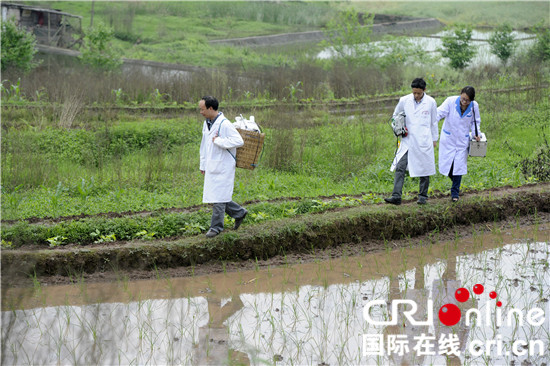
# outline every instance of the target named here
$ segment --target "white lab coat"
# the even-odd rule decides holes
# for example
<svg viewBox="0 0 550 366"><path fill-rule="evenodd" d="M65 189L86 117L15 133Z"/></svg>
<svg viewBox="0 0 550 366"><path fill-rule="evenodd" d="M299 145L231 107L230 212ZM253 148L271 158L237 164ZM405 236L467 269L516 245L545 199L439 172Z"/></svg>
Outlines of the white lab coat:
<svg viewBox="0 0 550 366"><path fill-rule="evenodd" d="M231 201L234 187L234 182L236 162L236 148L245 145L241 136L230 121L226 119L222 113L216 119L210 130L208 130L206 120L203 125L202 138L200 149L200 170L205 172L204 178L203 203L223 203ZM213 143L212 138L218 134L218 136Z"/></svg>
<svg viewBox="0 0 550 366"><path fill-rule="evenodd" d="M433 142L438 140L437 104L433 98L425 94L421 102L415 107L415 101L412 93L401 98L394 111L394 117L404 110L406 117L406 126L408 130L408 136L402 137L400 145L393 162L390 170L394 171L397 164L404 154L408 151L408 164L407 168L411 177L420 177L433 175L436 174Z"/></svg>
<svg viewBox="0 0 550 366"><path fill-rule="evenodd" d="M469 132L475 135L474 117L472 111L472 106L474 109L478 132L480 134L480 122L479 107L476 101L471 102L463 115L460 108L460 96L453 96L446 99L438 109L437 120L445 119L441 132L439 151L439 172L444 175L448 175L454 160L453 175L463 175L467 174L467 162L469 143Z"/></svg>

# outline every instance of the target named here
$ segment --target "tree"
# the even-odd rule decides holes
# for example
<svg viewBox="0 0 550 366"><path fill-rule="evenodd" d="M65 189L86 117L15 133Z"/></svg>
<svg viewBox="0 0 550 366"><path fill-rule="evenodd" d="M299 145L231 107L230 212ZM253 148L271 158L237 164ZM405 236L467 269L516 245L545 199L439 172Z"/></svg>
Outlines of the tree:
<svg viewBox="0 0 550 366"><path fill-rule="evenodd" d="M84 44L80 58L83 62L99 69L112 70L118 67L123 63L117 52L112 47L110 43L113 38L113 31L101 24L99 24L88 30L84 39Z"/></svg>
<svg viewBox="0 0 550 366"><path fill-rule="evenodd" d="M542 25L538 25L533 28L533 31L537 33L535 43L530 51L531 56L541 61L546 61L550 60L550 29L542 27Z"/></svg>
<svg viewBox="0 0 550 366"><path fill-rule="evenodd" d="M24 71L28 71L35 67L40 63L32 61L37 50L35 49L36 39L34 35L18 28L12 20L2 22L1 31L1 70L3 71L10 67L14 67Z"/></svg>
<svg viewBox="0 0 550 366"><path fill-rule="evenodd" d="M443 57L449 58L451 67L458 69L464 69L472 60L476 53L476 49L472 46L470 44L472 33L471 27L467 25L456 25L451 32L442 37L442 45L443 47L440 51Z"/></svg>
<svg viewBox="0 0 550 366"><path fill-rule="evenodd" d="M491 49L491 52L497 56L502 62L505 66L510 57L512 56L515 51L517 45L514 42L514 37L512 34L512 28L509 24L504 24L497 27L495 31L490 37L488 41Z"/></svg>
<svg viewBox="0 0 550 366"><path fill-rule="evenodd" d="M360 59L364 61L368 54L368 45L372 31L372 26L374 15L370 14L362 19L364 25L361 24L359 15L356 10L351 9L339 13L337 17L328 22L325 33L328 40L322 41L321 44L324 47L331 47L337 56L349 62Z"/></svg>

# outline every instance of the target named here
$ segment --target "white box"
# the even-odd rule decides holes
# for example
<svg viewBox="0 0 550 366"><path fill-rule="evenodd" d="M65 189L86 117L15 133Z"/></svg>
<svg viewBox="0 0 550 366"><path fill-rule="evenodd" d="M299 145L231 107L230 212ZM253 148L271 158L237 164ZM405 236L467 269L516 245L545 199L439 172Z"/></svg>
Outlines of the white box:
<svg viewBox="0 0 550 366"><path fill-rule="evenodd" d="M480 141L476 141L475 138L472 137L472 133L470 133L470 137L469 156L478 157L484 157L486 156L487 148L487 139L484 133L480 133L481 138Z"/></svg>

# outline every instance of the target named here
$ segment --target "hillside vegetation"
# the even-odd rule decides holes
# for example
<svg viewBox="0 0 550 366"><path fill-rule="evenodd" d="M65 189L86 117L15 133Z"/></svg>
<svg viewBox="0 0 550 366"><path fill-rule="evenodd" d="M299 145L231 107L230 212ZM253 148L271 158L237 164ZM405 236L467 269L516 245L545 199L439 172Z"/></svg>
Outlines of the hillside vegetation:
<svg viewBox="0 0 550 366"><path fill-rule="evenodd" d="M336 2L244 1L164 2L160 1L126 2L94 1L94 23L102 22L114 29L116 40L114 44L123 57L202 66L241 65L287 65L295 60L317 52L319 47L315 44L279 48L275 54L270 49L220 46L216 48L207 42L211 40L326 29L329 21L337 16L339 11L352 8L360 12L436 18L446 24L465 23L475 26L495 26L506 22L518 29L530 28L537 24L548 26L550 22L548 15L550 10L548 2L466 2L441 2L437 1L423 2L370 2ZM92 1L45 1L38 4L82 16L84 30L90 26Z"/></svg>

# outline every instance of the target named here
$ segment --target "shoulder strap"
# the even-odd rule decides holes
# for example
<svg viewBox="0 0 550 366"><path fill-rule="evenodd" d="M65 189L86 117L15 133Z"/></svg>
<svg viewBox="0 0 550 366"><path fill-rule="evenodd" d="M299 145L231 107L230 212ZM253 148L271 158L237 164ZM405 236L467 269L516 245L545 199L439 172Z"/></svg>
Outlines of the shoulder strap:
<svg viewBox="0 0 550 366"><path fill-rule="evenodd" d="M218 137L219 135L222 123L226 120L228 119L225 118L221 121L220 122L218 130Z"/></svg>
<svg viewBox="0 0 550 366"><path fill-rule="evenodd" d="M473 100L472 102L472 106L473 120L475 128L475 134L476 138L478 136L477 123L475 116L475 105Z"/></svg>
<svg viewBox="0 0 550 366"><path fill-rule="evenodd" d="M224 118L220 123L219 125L218 132L218 136L219 136L222 123L226 120L228 119ZM236 162L236 156L233 155L229 149L226 149L226 150L235 160Z"/></svg>

